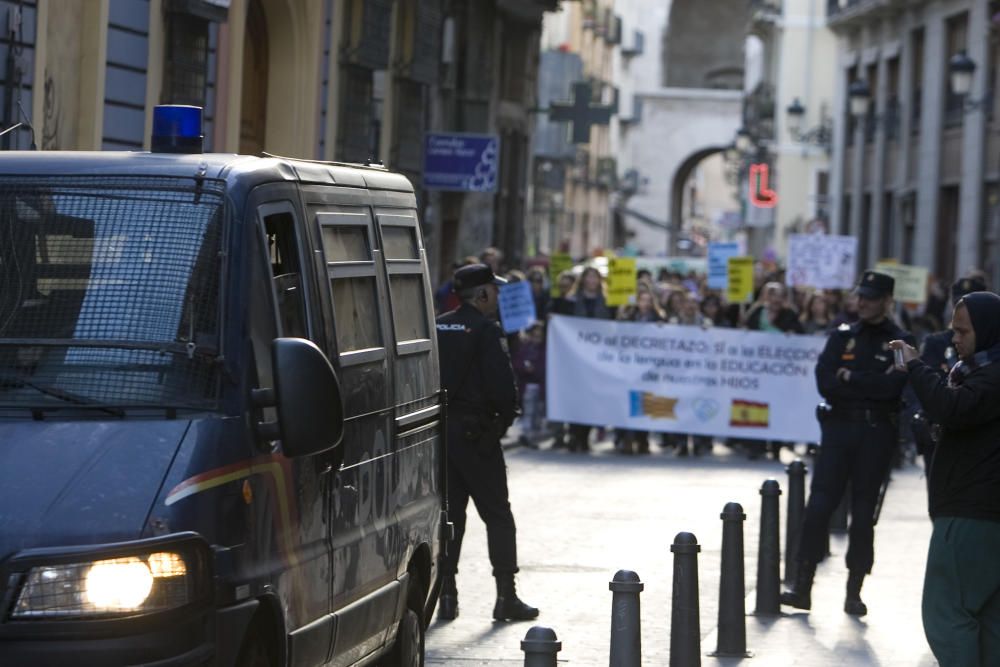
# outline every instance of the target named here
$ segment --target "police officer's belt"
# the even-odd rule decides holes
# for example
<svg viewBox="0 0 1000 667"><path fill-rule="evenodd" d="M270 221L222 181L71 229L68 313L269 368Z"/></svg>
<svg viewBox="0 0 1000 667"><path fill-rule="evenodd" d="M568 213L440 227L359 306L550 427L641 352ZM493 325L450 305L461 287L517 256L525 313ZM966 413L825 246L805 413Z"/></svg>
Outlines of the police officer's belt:
<svg viewBox="0 0 1000 667"><path fill-rule="evenodd" d="M829 412L830 418L846 421L856 421L872 423L875 422L895 422L898 418L898 411L891 411L880 409L833 407Z"/></svg>

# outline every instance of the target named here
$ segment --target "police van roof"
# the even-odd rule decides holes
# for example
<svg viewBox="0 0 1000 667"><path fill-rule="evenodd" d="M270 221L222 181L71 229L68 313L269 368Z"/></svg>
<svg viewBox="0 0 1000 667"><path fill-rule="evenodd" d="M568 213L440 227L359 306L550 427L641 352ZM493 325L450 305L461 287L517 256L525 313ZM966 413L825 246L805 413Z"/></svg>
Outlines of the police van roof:
<svg viewBox="0 0 1000 667"><path fill-rule="evenodd" d="M413 193L413 186L405 176L387 171L382 167L341 163L313 161L267 155L259 157L234 154L212 153L184 154L137 152L23 151L0 151L0 175L25 176L37 175L152 176L200 177L226 180L235 179L259 182L280 180L406 192Z"/></svg>

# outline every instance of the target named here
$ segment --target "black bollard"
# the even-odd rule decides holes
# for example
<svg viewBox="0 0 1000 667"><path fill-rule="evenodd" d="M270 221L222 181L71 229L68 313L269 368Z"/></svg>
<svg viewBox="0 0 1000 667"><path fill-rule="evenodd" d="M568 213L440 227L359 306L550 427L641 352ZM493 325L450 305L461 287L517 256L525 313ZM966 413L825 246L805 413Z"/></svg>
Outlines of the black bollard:
<svg viewBox="0 0 1000 667"><path fill-rule="evenodd" d="M786 523L786 537L784 581L789 584L794 581L797 571L797 558L805 507L805 477L808 469L801 460L797 459L786 467L788 478L788 491Z"/></svg>
<svg viewBox="0 0 1000 667"><path fill-rule="evenodd" d="M719 632L715 652L708 655L721 658L737 657L748 658L746 612L742 603L746 597L746 587L743 576L743 523L747 517L743 512L743 506L738 503L726 503L719 518L722 518L722 570L719 579Z"/></svg>
<svg viewBox="0 0 1000 667"><path fill-rule="evenodd" d="M755 615L780 615L780 573L779 498L781 494L780 485L776 480L770 479L764 482L760 491L762 503L758 558L756 608Z"/></svg>
<svg viewBox="0 0 1000 667"><path fill-rule="evenodd" d="M670 667L700 667L700 632L697 554L701 551L694 534L682 532L676 535L670 551L674 553L671 624Z"/></svg>
<svg viewBox="0 0 1000 667"><path fill-rule="evenodd" d="M557 654L561 649L561 643L557 639L556 633L550 628L539 626L534 626L529 629L521 643L521 650L525 653L524 667L557 667Z"/></svg>
<svg viewBox="0 0 1000 667"><path fill-rule="evenodd" d="M716 657L751 657L746 647L744 555L743 526L746 516L741 505L734 502L726 504L720 517L723 521L723 528L717 646L716 651L710 655Z"/></svg>
<svg viewBox="0 0 1000 667"><path fill-rule="evenodd" d="M641 667L641 635L640 594L644 587L635 571L619 570L609 584L609 589L613 592L611 626L610 667Z"/></svg>

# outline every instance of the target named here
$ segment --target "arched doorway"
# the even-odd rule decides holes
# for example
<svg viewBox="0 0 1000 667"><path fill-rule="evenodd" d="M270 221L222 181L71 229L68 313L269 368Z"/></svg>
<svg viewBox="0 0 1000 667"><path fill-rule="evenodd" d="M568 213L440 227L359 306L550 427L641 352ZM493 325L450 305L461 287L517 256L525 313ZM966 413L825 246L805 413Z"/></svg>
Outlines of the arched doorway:
<svg viewBox="0 0 1000 667"><path fill-rule="evenodd" d="M269 58L268 53L269 48L266 18L260 0L251 0L248 4L244 45L239 153L252 155L261 153L264 149L266 133Z"/></svg>

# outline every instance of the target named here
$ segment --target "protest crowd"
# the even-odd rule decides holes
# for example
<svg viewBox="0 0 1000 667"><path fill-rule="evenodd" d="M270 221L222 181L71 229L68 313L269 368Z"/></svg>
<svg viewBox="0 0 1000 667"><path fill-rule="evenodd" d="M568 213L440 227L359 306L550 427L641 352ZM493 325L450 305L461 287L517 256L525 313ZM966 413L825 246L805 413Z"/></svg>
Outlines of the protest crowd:
<svg viewBox="0 0 1000 667"><path fill-rule="evenodd" d="M840 326L858 321L857 297L850 288L828 289L786 286L786 270L775 261L753 261L752 296L742 303L731 302L725 289L710 288L707 272L683 269L664 260L661 267L650 261L635 270L634 287L623 305L611 305L608 293L608 260L602 255L567 264L536 257L520 267L510 267L498 249L488 248L455 264L453 268L484 262L511 284L523 282L529 284L534 317L513 331L505 327L509 351L518 386L521 408L519 427L521 444L530 447L549 447L575 453L587 453L594 439L612 438L617 452L624 454L710 455L716 443L743 453L749 458L777 457L782 446L804 445L807 454L813 454L817 444L780 442L757 439L664 432L648 432L589 425L546 421L546 339L548 324L554 315L696 327L706 330L714 327L801 336L826 337ZM927 337L948 328L952 304L949 287L954 277L928 278L923 302L898 302L894 305L893 318L901 328L913 334L919 348ZM895 456L895 465L915 458L918 449L908 425L916 400L905 400L901 420L900 446ZM434 293L436 314L453 310L459 304L450 281L443 282ZM989 285L988 277L975 270L966 276L980 279Z"/></svg>

